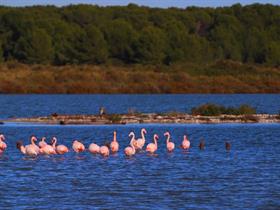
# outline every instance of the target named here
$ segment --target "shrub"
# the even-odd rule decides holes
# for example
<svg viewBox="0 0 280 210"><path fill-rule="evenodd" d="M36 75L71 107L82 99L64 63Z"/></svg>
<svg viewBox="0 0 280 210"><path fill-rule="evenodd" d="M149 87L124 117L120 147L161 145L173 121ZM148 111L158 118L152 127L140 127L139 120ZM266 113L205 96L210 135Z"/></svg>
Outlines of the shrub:
<svg viewBox="0 0 280 210"><path fill-rule="evenodd" d="M205 105L200 105L202 106L192 108L191 113L193 115L213 116L217 116L222 114L229 115L251 115L256 114L256 109L248 105L244 104L237 108L231 107L226 107L214 104L203 104Z"/></svg>
<svg viewBox="0 0 280 210"><path fill-rule="evenodd" d="M113 114L108 116L108 120L109 120L113 123L120 123L121 121L121 116L118 114Z"/></svg>

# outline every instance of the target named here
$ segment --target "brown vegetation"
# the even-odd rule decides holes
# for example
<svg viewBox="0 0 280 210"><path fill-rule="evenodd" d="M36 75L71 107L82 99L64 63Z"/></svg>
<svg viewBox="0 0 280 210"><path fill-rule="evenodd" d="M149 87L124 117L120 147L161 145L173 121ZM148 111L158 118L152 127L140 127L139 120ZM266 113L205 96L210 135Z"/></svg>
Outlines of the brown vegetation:
<svg viewBox="0 0 280 210"><path fill-rule="evenodd" d="M99 93L280 93L280 69L276 68L244 64L230 61L220 61L212 64L203 65L187 64L178 64L171 66L126 65L120 66L102 65L104 66L83 65L79 66L75 65L68 66L26 65L14 62L9 62L5 63L0 66L0 92L3 93Z"/></svg>

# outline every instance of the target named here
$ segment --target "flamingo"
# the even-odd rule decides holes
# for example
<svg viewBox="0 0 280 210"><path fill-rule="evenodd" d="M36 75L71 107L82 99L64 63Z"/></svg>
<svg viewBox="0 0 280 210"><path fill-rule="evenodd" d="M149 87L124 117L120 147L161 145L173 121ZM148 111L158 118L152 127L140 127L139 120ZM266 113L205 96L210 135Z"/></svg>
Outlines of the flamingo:
<svg viewBox="0 0 280 210"><path fill-rule="evenodd" d="M119 143L117 142L116 135L116 131L114 131L114 136L113 140L110 145L110 146L112 153L114 153L118 152L119 148Z"/></svg>
<svg viewBox="0 0 280 210"><path fill-rule="evenodd" d="M31 138L31 144L24 146L23 145L22 141L18 141L16 144L16 147L25 155L31 156L35 156L39 155L39 152L37 148L36 147L37 145L33 142L37 140L36 138Z"/></svg>
<svg viewBox="0 0 280 210"><path fill-rule="evenodd" d="M147 134L147 133L146 129L142 128L141 131L141 138L140 138L135 141L134 140L134 145L135 149L139 150L143 150L142 149L145 144L145 134Z"/></svg>
<svg viewBox="0 0 280 210"><path fill-rule="evenodd" d="M7 146L5 142L4 143L5 139L5 136L2 134L0 134L0 153L2 153L6 150Z"/></svg>
<svg viewBox="0 0 280 210"><path fill-rule="evenodd" d="M157 134L154 134L153 141L154 139L154 143L149 143L146 148L146 151L151 153L155 153L158 147L157 148L157 144L158 138L159 138Z"/></svg>
<svg viewBox="0 0 280 210"><path fill-rule="evenodd" d="M190 142L187 137L188 136L184 135L184 138L181 145L181 148L186 150L190 148Z"/></svg>
<svg viewBox="0 0 280 210"><path fill-rule="evenodd" d="M100 149L100 154L105 157L108 157L110 153L108 146L101 146Z"/></svg>
<svg viewBox="0 0 280 210"><path fill-rule="evenodd" d="M66 153L70 151L69 150L65 145L60 145L56 146L57 140L56 136L55 138L54 136L52 139L52 146L55 150L57 154L61 154L61 155Z"/></svg>
<svg viewBox="0 0 280 210"><path fill-rule="evenodd" d="M57 154L55 148L52 146L47 144L41 148L40 149L40 154L46 155L50 155Z"/></svg>
<svg viewBox="0 0 280 210"><path fill-rule="evenodd" d="M166 145L168 152L172 152L175 148L175 144L172 142L170 142L170 138L171 136L169 132L165 132L164 135L165 136L167 136Z"/></svg>
<svg viewBox="0 0 280 210"><path fill-rule="evenodd" d="M47 145L46 141L45 143L46 137L42 137L41 141L39 143L39 147L41 148Z"/></svg>
<svg viewBox="0 0 280 210"><path fill-rule="evenodd" d="M72 147L73 149L76 153L83 152L85 149L85 147L82 143L77 140L76 139L73 143Z"/></svg>
<svg viewBox="0 0 280 210"><path fill-rule="evenodd" d="M131 137L130 146L126 147L124 151L125 155L131 157L129 156L133 156L135 154L136 150L135 151L134 141L136 141L135 138L135 134L132 132L130 132L129 137Z"/></svg>
<svg viewBox="0 0 280 210"><path fill-rule="evenodd" d="M100 146L96 145L98 144L92 143L88 146L90 147L88 148L90 153L94 154L98 154L100 151Z"/></svg>
<svg viewBox="0 0 280 210"><path fill-rule="evenodd" d="M33 134L30 139L31 143L36 151L38 155L40 153L40 149L35 143L36 140L37 142L37 139Z"/></svg>

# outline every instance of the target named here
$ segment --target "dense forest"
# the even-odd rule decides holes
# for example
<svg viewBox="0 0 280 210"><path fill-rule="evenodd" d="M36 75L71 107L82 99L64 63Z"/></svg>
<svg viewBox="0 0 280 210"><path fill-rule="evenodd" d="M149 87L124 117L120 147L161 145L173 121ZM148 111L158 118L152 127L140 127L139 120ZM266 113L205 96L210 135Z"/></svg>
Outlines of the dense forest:
<svg viewBox="0 0 280 210"><path fill-rule="evenodd" d="M101 7L92 5L72 5L64 7L46 6L21 7L17 8L0 6L0 93L280 93L280 6L255 4L246 6L237 4L230 7L218 8L207 8L189 7L185 9L173 8L166 9L143 7L132 4L126 6Z"/></svg>
<svg viewBox="0 0 280 210"><path fill-rule="evenodd" d="M166 9L143 7L132 4L126 6L101 7L92 5L72 5L64 7L46 6L37 6L21 8L0 7L0 58L2 62L11 60L27 64L49 64L53 65L82 64L157 64L169 65L182 62L199 63L203 64L226 59L246 63L264 64L270 66L280 66L280 6L255 4L246 6L236 4L230 7L216 8L207 8L189 7L185 9L173 8Z"/></svg>

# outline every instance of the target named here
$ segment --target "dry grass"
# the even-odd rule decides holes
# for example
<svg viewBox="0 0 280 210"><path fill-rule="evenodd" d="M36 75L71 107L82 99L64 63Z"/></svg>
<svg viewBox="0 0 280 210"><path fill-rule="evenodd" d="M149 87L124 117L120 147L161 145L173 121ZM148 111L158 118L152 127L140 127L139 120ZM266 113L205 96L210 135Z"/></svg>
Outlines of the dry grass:
<svg viewBox="0 0 280 210"><path fill-rule="evenodd" d="M201 67L204 71L194 71L200 67L188 64L168 67L164 66L143 66L139 65L127 66L92 66L88 65L76 66L64 66L60 67L54 66L32 65L30 66L14 62L11 62L0 65L0 92L3 93L280 93L280 69L246 65L238 63L229 62L227 67L223 61L221 68L226 71L229 68L239 68L234 76L232 69L230 74L226 75L220 72L224 70L219 70L219 74L209 76L206 72L205 68L217 68L218 63Z"/></svg>

